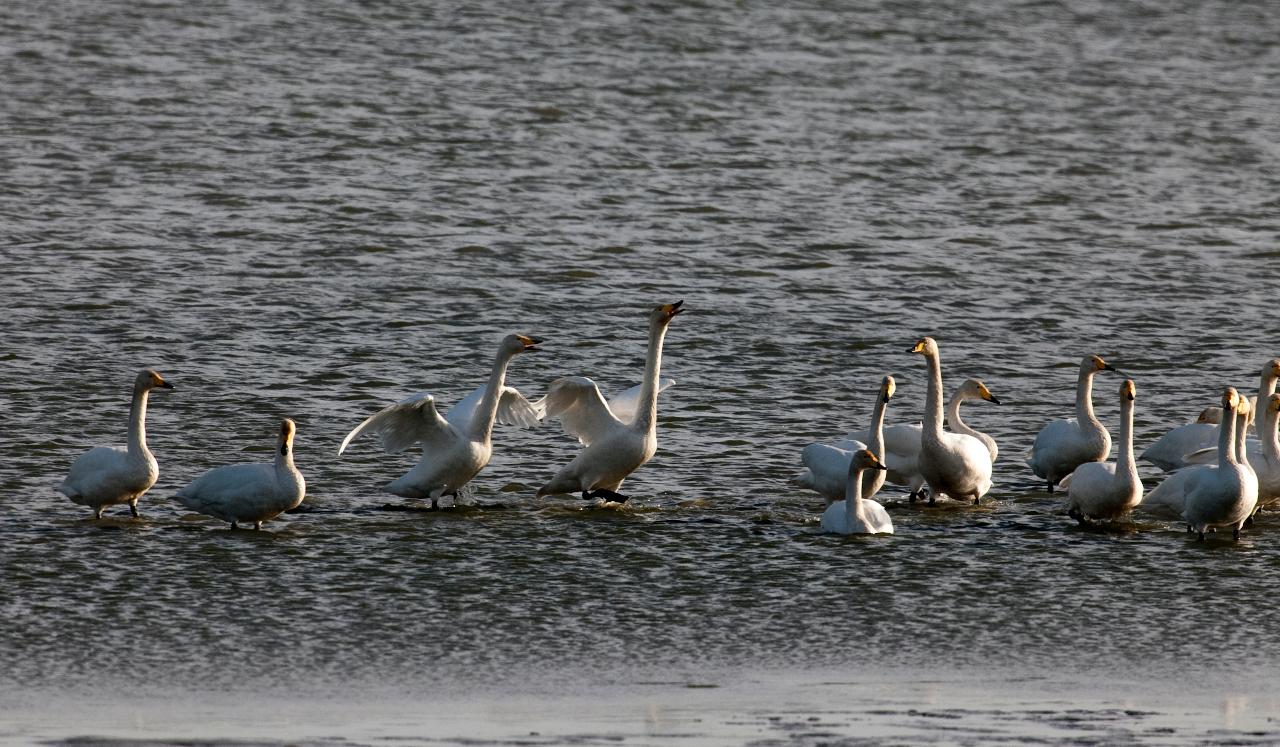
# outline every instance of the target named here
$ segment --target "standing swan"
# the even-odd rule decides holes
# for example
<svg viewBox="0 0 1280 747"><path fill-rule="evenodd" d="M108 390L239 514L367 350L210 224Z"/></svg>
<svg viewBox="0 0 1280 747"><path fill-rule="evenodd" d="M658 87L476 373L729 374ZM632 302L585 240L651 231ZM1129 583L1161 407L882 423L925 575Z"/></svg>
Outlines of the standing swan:
<svg viewBox="0 0 1280 747"><path fill-rule="evenodd" d="M852 453L846 483L846 499L832 503L826 508L821 519L821 529L826 532L841 534L892 534L894 530L890 516L877 501L862 498L862 485L865 471L883 472L885 467L870 450L862 449Z"/></svg>
<svg viewBox="0 0 1280 747"><path fill-rule="evenodd" d="M175 499L186 508L230 523L235 530L240 522L252 522L255 530L260 529L261 523L297 506L302 502L305 494L305 480L293 462L293 442L297 428L293 421L285 418L281 423L274 462L270 464L262 463L227 465L206 472L177 493Z"/></svg>
<svg viewBox="0 0 1280 747"><path fill-rule="evenodd" d="M577 437L584 447L575 458L538 490L537 497L581 491L583 499L602 498L609 501L625 502L627 497L617 492L626 477L649 460L656 451L657 400L663 341L669 325L673 318L684 311L683 301L656 306L650 313L648 348L643 380L634 416L622 421L604 400L597 385L587 377L566 377L555 380L540 404L545 404L547 417L558 417L565 431Z"/></svg>
<svg viewBox="0 0 1280 747"><path fill-rule="evenodd" d="M863 474L862 494L867 498L873 497L882 487L885 481L885 472L883 465L885 454L884 420L886 408L896 389L896 382L892 376L884 376L873 409L871 428L866 433L865 440L847 441L837 446L818 443L811 444L802 451L802 462L806 467L792 479L801 487L814 490L831 501L836 501L846 494L851 457L851 452L862 449L870 450L881 464L881 468L865 470ZM851 448L840 448L847 445Z"/></svg>
<svg viewBox="0 0 1280 747"><path fill-rule="evenodd" d="M538 350L539 339L512 334L502 340L487 383L460 401L442 417L437 411L434 396L426 393L414 395L384 409L363 421L344 438L337 452L340 456L355 437L366 431L379 434L384 451L397 453L416 443L423 444L422 458L409 472L384 486L386 492L412 499L431 499L432 509L437 509L439 497L449 494L457 498L457 492L488 464L492 452L491 435L495 420L527 427L537 424L539 413L515 388L505 386L505 374L509 363L517 355Z"/></svg>
<svg viewBox="0 0 1280 747"><path fill-rule="evenodd" d="M134 382L130 415L127 449L121 450L109 447L96 447L80 455L72 465L67 476L57 489L75 503L93 508L95 519L101 518L102 510L107 506L127 503L133 516L138 518L137 501L158 479L158 465L146 442L145 420L149 393L153 388L175 389L154 370L144 369L137 374Z"/></svg>
<svg viewBox="0 0 1280 747"><path fill-rule="evenodd" d="M1085 462L1106 460L1111 446L1110 435L1095 416L1091 399L1093 375L1101 371L1117 371L1094 354L1083 358L1080 365L1076 393L1076 418L1049 422L1038 434L1026 461L1036 475L1048 481L1048 492L1052 493L1056 484Z"/></svg>
<svg viewBox="0 0 1280 747"><path fill-rule="evenodd" d="M1079 466L1062 482L1068 491L1068 514L1083 526L1093 520L1110 520L1128 513L1142 500L1143 489L1136 466L1133 445L1133 425L1136 391L1134 381L1126 379L1120 387L1121 414L1120 449L1116 464L1100 462L1087 462Z"/></svg>
<svg viewBox="0 0 1280 747"><path fill-rule="evenodd" d="M1224 417L1218 443L1219 459L1216 468L1196 469L1187 492L1182 515L1190 530L1196 532L1200 540L1204 539L1205 531L1211 527L1233 527L1233 539L1239 539L1240 531L1256 506L1258 491L1257 479L1252 472L1238 463L1236 457L1236 433L1238 418L1248 416L1242 409L1241 399L1234 389L1228 388L1223 396Z"/></svg>
<svg viewBox="0 0 1280 747"><path fill-rule="evenodd" d="M1280 499L1280 435L1277 431L1277 420L1280 416L1280 394L1273 393L1263 402L1258 402L1263 411L1258 420L1257 430L1260 441L1260 448L1257 456L1250 455L1249 460L1255 471L1259 482L1259 507L1268 507Z"/></svg>
<svg viewBox="0 0 1280 747"><path fill-rule="evenodd" d="M923 337L907 352L921 354L925 357L929 371L925 413L922 428L921 448L917 466L930 490L929 504L933 504L940 494L959 500L970 498L975 505L991 488L992 461L988 446L974 436L943 431L942 379L939 350L936 341L930 337Z"/></svg>

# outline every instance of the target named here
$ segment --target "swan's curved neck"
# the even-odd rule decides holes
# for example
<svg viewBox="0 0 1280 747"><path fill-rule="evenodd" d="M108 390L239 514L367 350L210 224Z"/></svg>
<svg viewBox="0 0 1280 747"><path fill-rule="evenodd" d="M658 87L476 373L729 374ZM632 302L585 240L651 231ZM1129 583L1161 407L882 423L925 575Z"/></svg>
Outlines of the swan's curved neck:
<svg viewBox="0 0 1280 747"><path fill-rule="evenodd" d="M883 429L887 405L884 388L882 387L874 407L868 441L868 448L881 461L885 460L884 447L884 438Z"/></svg>
<svg viewBox="0 0 1280 747"><path fill-rule="evenodd" d="M149 389L139 389L134 392L131 405L127 450L130 456L146 456L149 452L146 441L146 432L145 423L149 394Z"/></svg>
<svg viewBox="0 0 1280 747"><path fill-rule="evenodd" d="M660 321L655 321L650 325L648 346L643 380L635 417L631 427L642 433L656 430L657 401L663 344L668 325Z"/></svg>
<svg viewBox="0 0 1280 747"><path fill-rule="evenodd" d="M1223 417L1221 422L1218 443L1218 464L1220 469L1225 469L1236 463L1235 454L1235 431L1237 419L1236 409L1232 407L1224 407Z"/></svg>
<svg viewBox="0 0 1280 747"><path fill-rule="evenodd" d="M486 444L490 443L493 426L498 406L505 383L505 372L513 355L503 348L497 355L482 398L473 415L469 435L472 440Z"/></svg>
<svg viewBox="0 0 1280 747"><path fill-rule="evenodd" d="M1121 409L1121 420L1120 439L1116 473L1132 481L1139 480L1134 453L1133 438L1133 426L1135 406L1135 401L1127 398L1122 398Z"/></svg>
<svg viewBox="0 0 1280 747"><path fill-rule="evenodd" d="M1272 394L1276 392L1278 379L1271 372L1270 366L1262 374L1256 407L1265 407L1265 403Z"/></svg>
<svg viewBox="0 0 1280 747"><path fill-rule="evenodd" d="M1087 424L1098 431L1102 429L1101 423L1097 420L1092 403L1092 388L1093 378L1096 372L1092 370L1083 370L1079 375L1076 393L1076 408L1077 422L1083 426Z"/></svg>
<svg viewBox="0 0 1280 747"><path fill-rule="evenodd" d="M1269 462L1276 463L1280 458L1280 434L1277 430L1277 420L1280 414L1268 405L1263 405L1260 400L1259 406L1264 408L1261 421L1256 427L1260 442L1261 449L1263 454Z"/></svg>
<svg viewBox="0 0 1280 747"><path fill-rule="evenodd" d="M1236 464L1248 464L1246 441L1249 419L1246 415L1245 417L1238 417L1235 430L1235 448L1234 452Z"/></svg>
<svg viewBox="0 0 1280 747"><path fill-rule="evenodd" d="M862 509L862 476L864 470L851 463L848 477L846 481L845 512L844 520L846 533L853 533Z"/></svg>
<svg viewBox="0 0 1280 747"><path fill-rule="evenodd" d="M945 416L947 424L953 432L961 433L977 437L977 431L966 425L961 418L960 409L962 403L965 399L959 391L947 403Z"/></svg>
<svg viewBox="0 0 1280 747"><path fill-rule="evenodd" d="M293 446L282 438L278 440L274 463L277 470L290 471L294 469L293 452Z"/></svg>
<svg viewBox="0 0 1280 747"><path fill-rule="evenodd" d="M922 436L940 441L943 427L942 377L939 354L930 354L925 356L927 361L929 377L927 385L926 407L922 427Z"/></svg>

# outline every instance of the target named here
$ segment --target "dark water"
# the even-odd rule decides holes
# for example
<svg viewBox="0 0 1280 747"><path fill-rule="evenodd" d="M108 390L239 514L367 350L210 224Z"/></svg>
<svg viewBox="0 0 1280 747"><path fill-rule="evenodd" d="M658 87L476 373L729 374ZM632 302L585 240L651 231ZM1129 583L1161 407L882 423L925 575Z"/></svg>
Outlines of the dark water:
<svg viewBox="0 0 1280 747"><path fill-rule="evenodd" d="M1280 22L1268 3L818 3L782 8L762 3L115 3L18 1L0 11L0 290L8 308L0 388L0 496L9 511L0 532L5 690L337 691L372 683L423 693L490 687L539 690L660 680L732 680L743 672L1005 671L1155 681L1211 673L1253 683L1280 664L1272 580L1280 564L1280 519L1268 515L1240 542L1191 543L1174 523L1142 519L1123 532L1080 532L1020 461L1042 423L1069 414L1079 356L1096 352L1137 379L1137 449L1214 401L1226 383L1253 392L1262 363L1277 353L1274 301L1280 264ZM690 309L668 334L658 456L625 484L635 504L621 513L532 494L576 449L557 428L497 431L494 460L473 484L478 507L435 514L384 511L379 485L401 474L417 456L380 454L367 439L337 459L340 437L381 405L423 389L450 403L483 381L499 338L512 330L547 338L545 354L515 361L508 382L535 396L557 375L589 374L610 392L639 382L647 307L683 298ZM994 491L982 507L912 508L890 490L896 536L846 539L816 534L821 499L788 484L804 444L865 426L881 375L899 377L888 421L919 419L924 363L903 351L923 333L939 339L948 384L980 375L1005 405L971 405L967 419L1001 443ZM211 465L268 458L277 419L295 417L311 509L250 534L185 516L167 496ZM124 442L129 380L140 366L155 365L179 390L154 396L148 430L162 478L143 502L145 520L94 521L51 489L83 448ZM1099 378L1095 398L1103 421L1118 431L1117 378ZM1245 691L1227 677L1212 692Z"/></svg>

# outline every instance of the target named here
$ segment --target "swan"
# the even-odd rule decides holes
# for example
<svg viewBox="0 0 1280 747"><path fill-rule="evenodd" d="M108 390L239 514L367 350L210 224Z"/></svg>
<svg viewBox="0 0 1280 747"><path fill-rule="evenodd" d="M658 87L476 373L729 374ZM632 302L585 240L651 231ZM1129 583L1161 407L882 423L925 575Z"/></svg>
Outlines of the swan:
<svg viewBox="0 0 1280 747"><path fill-rule="evenodd" d="M1095 354L1083 358L1080 364L1076 393L1076 418L1052 421L1039 432L1026 459L1034 473L1048 482L1048 492L1052 493L1056 484L1080 465L1086 462L1106 460L1111 444L1110 435L1095 416L1091 399L1092 381L1095 374L1101 371L1117 371Z"/></svg>
<svg viewBox="0 0 1280 747"><path fill-rule="evenodd" d="M1256 397L1250 398L1250 418L1249 425L1253 424L1252 418L1255 413L1262 412L1264 418L1267 403L1271 395L1275 393L1280 376L1280 359L1270 359L1261 369L1259 391ZM1208 443L1188 445L1181 453L1183 464L1212 464L1216 462L1216 451ZM1261 457L1263 444L1266 437L1262 430L1258 430L1258 438L1248 440L1244 451L1237 452L1240 461L1255 461ZM1259 426L1263 425L1259 417Z"/></svg>
<svg viewBox="0 0 1280 747"><path fill-rule="evenodd" d="M991 484L992 462L989 447L976 437L961 433L950 433L943 430L942 381L939 350L936 341L930 337L923 337L908 352L921 354L925 357L929 371L925 413L922 429L921 445L917 466L930 491L929 503L933 505L938 495L946 495L954 499L972 498L974 505L989 491Z"/></svg>
<svg viewBox="0 0 1280 747"><path fill-rule="evenodd" d="M670 323L679 314L685 311L682 300L674 303L658 305L649 314L648 347L643 380L633 415L626 419L607 404L594 381L585 377L564 377L553 382L544 398L538 402L545 408L546 417L558 417L565 432L578 438L583 447L576 457L560 470L536 492L538 496L580 492L585 500L596 498L622 503L628 499L617 492L625 478L651 458L656 451L657 396L660 386L660 372L663 342Z"/></svg>
<svg viewBox="0 0 1280 747"><path fill-rule="evenodd" d="M1219 408L1206 408L1195 421L1173 428L1162 436L1142 453L1140 458L1166 472L1171 472L1188 466L1187 457L1194 452L1207 448L1216 441L1221 414Z"/></svg>
<svg viewBox="0 0 1280 747"><path fill-rule="evenodd" d="M1131 511L1142 499L1143 489L1134 458L1133 439L1133 424L1136 393L1135 383L1127 378L1120 387L1121 423L1119 450L1116 463L1100 462L1085 462L1063 480L1062 486L1068 490L1068 515L1083 525L1093 520L1108 520L1117 518Z"/></svg>
<svg viewBox="0 0 1280 747"><path fill-rule="evenodd" d="M1259 485L1258 503L1260 508L1269 506L1280 500L1280 435L1277 431L1277 422L1280 418L1280 394L1273 393L1265 400L1257 430L1260 442L1259 449L1248 453L1248 462L1255 470Z"/></svg>
<svg viewBox="0 0 1280 747"><path fill-rule="evenodd" d="M154 369L144 369L137 374L134 381L130 414L127 448L123 450L109 447L96 447L80 455L73 463L67 476L57 489L73 502L93 509L95 519L100 519L104 507L128 503L132 516L139 517L137 501L158 479L158 465L146 442L145 420L150 390L158 388L173 390L174 386L167 382Z"/></svg>
<svg viewBox="0 0 1280 747"><path fill-rule="evenodd" d="M923 495L924 479L916 466L921 442L922 426L919 422L889 426L884 432L886 477L888 482L908 486L911 502ZM992 437L968 426L960 416L960 407L963 402L975 400L1000 404L1000 400L993 395L982 380L969 378L952 395L946 406L945 421L951 431L974 436L987 446L993 465L998 455L998 445ZM845 439L865 440L865 430L848 434ZM837 442L837 446L843 447L843 443Z"/></svg>
<svg viewBox="0 0 1280 747"><path fill-rule="evenodd" d="M818 443L808 445L802 452L802 462L806 467L792 479L801 487L814 490L824 496L829 502L839 500L845 495L852 451L869 449L883 465L885 447L883 426L886 408L896 389L896 382L892 376L884 376L873 409L871 427L865 441L855 441L848 443L849 449ZM885 481L885 472L882 468L863 471L862 493L867 498L873 497L882 487Z"/></svg>
<svg viewBox="0 0 1280 747"><path fill-rule="evenodd" d="M364 420L344 438L338 450L340 456L357 436L366 431L378 434L385 452L397 453L416 443L422 443L423 453L417 464L404 475L384 486L386 492L412 499L431 499L432 509L438 509L438 499L444 495L454 496L489 463L492 451L491 437L494 421L526 427L536 425L541 416L540 412L514 388L505 385L506 368L516 355L539 350L540 339L511 333L501 341L488 381L456 404L442 417L437 410L434 396L427 393L416 394L384 409Z"/></svg>
<svg viewBox="0 0 1280 747"><path fill-rule="evenodd" d="M263 522L299 505L305 496L305 480L293 462L293 445L296 429L294 421L286 418L281 422L274 461L270 464L262 463L227 465L207 471L178 492L174 498L186 508L230 523L235 530L240 522L252 522L255 530L260 529Z"/></svg>
<svg viewBox="0 0 1280 747"><path fill-rule="evenodd" d="M1247 400L1242 400L1234 389L1228 388L1223 397L1224 419L1219 437L1219 460L1217 466L1196 468L1187 488L1182 517L1202 541L1207 528L1232 526L1234 539L1238 539L1244 523L1252 514L1257 502L1258 482L1252 471L1236 462L1236 447L1238 424L1241 417L1246 417Z"/></svg>
<svg viewBox="0 0 1280 747"><path fill-rule="evenodd" d="M862 497L862 486L865 481L865 471L883 472L885 468L870 449L862 449L852 452L846 480L846 496L844 500L833 502L826 509L821 518L821 527L824 532L843 534L890 534L894 532L892 521L886 510L876 501Z"/></svg>
<svg viewBox="0 0 1280 747"><path fill-rule="evenodd" d="M1186 498L1194 484L1207 472L1218 469L1216 460L1210 464L1193 464L1175 471L1143 497L1140 505L1144 509L1181 517L1186 505ZM1215 456L1219 453L1223 436L1230 440L1229 446L1235 455L1238 441L1242 434L1248 417L1237 417L1237 413L1248 411L1248 401L1237 395L1227 405L1227 394L1222 395L1229 416L1215 427L1216 441L1220 444L1213 449ZM1221 413L1224 408L1214 408Z"/></svg>

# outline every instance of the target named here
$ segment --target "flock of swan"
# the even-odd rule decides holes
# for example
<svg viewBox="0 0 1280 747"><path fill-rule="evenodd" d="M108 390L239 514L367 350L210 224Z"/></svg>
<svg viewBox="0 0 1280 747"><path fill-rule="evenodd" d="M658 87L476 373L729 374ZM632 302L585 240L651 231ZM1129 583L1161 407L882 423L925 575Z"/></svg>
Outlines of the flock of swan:
<svg viewBox="0 0 1280 747"><path fill-rule="evenodd" d="M1091 407L1094 375L1117 370L1092 354L1080 361L1075 417L1048 423L1038 434L1025 462L1050 490L1065 489L1067 514L1083 524L1112 521L1141 506L1178 517L1203 541L1205 532L1230 527L1235 539L1257 509L1280 499L1280 444L1278 440L1280 359L1269 361L1262 371L1256 439L1246 438L1256 408L1232 387L1223 391L1220 408L1208 408L1195 422L1173 429L1144 452L1141 457L1171 474L1146 496L1137 471L1132 437L1136 385L1128 378L1120 386L1121 425L1118 461L1107 463L1112 438ZM606 503L625 503L621 483L656 453L657 396L671 383L660 376L663 341L671 321L684 310L683 302L658 305L649 314L648 346L642 383L606 401L598 386L586 376L554 380L543 398L531 402L506 382L507 367L516 356L539 350L537 338L513 334L502 339L488 380L441 415L431 394L417 394L380 410L356 426L339 444L339 456L363 433L377 436L386 452L399 452L418 444L423 454L411 470L383 487L389 493L438 505L440 498L454 496L490 462L494 422L526 428L553 417L583 446L577 455L536 492L538 496L576 493ZM976 503L989 492L998 448L995 439L968 426L960 418L960 404L973 400L1000 403L983 382L972 378L960 385L944 409L940 352L936 340L924 336L909 351L923 357L929 372L923 423L885 425L887 407L897 388L892 376L882 378L869 428L834 442L809 444L800 455L805 468L794 481L823 495L829 502L821 517L821 529L836 534L893 533L890 514L873 498L887 482L908 486L910 500L943 498ZM173 495L183 507L230 523L233 529L244 523L255 527L301 504L306 482L293 461L294 421L281 422L273 463L219 466L205 473ZM92 508L96 520L108 506L127 504L136 518L138 500L158 481L158 465L146 442L145 421L149 393L174 387L148 368L135 377L126 449L96 447L76 459L58 490L74 502Z"/></svg>

